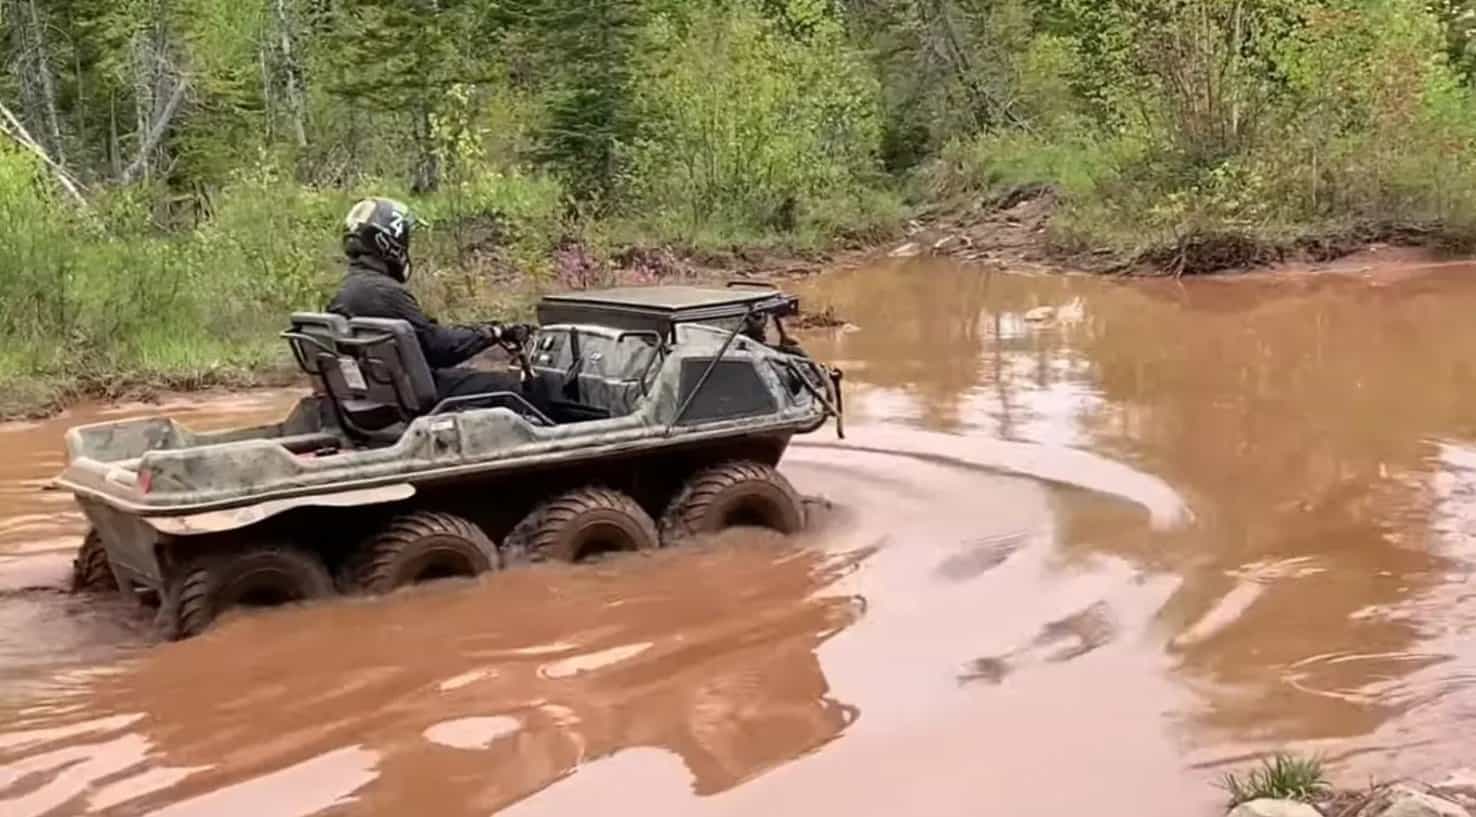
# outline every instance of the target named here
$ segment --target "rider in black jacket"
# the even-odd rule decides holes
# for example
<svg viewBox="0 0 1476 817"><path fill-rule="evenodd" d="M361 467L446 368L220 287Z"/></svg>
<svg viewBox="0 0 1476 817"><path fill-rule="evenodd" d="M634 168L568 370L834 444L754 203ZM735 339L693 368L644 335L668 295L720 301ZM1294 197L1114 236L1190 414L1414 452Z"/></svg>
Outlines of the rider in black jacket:
<svg viewBox="0 0 1476 817"><path fill-rule="evenodd" d="M415 221L405 206L393 200L377 198L360 201L346 218L343 243L349 269L340 290L328 306L328 311L351 318L366 317L406 320L415 330L425 358L434 371L439 398L509 391L529 396L520 377L512 373L478 371L458 366L498 342L525 343L532 328L518 325L444 326L427 316L406 285L411 272L409 249Z"/></svg>

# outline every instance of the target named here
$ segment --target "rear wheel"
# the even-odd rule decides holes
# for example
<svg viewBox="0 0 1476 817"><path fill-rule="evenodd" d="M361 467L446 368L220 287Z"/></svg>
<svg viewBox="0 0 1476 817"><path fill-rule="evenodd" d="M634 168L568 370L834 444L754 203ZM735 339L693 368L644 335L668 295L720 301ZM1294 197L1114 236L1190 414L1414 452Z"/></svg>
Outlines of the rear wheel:
<svg viewBox="0 0 1476 817"><path fill-rule="evenodd" d="M395 518L382 530L366 541L346 564L340 574L340 584L346 591L381 594L409 585L443 578L472 577L501 566L497 547L479 527L467 520L448 514L421 511Z"/></svg>
<svg viewBox="0 0 1476 817"><path fill-rule="evenodd" d="M76 557L73 562L72 591L78 593L96 593L117 592L119 586L113 573L99 531L92 529L87 533Z"/></svg>
<svg viewBox="0 0 1476 817"><path fill-rule="evenodd" d="M751 461L735 461L707 468L694 475L672 501L662 520L663 543L670 547L696 535L714 533L730 527L759 527L771 529L783 534L795 534L804 528L805 518L802 499L787 479L771 466Z"/></svg>
<svg viewBox="0 0 1476 817"><path fill-rule="evenodd" d="M235 607L267 607L304 602L332 595L335 591L332 578L319 557L305 550L285 545L263 545L236 551L212 553L194 560L180 574L160 615L166 636L172 639L189 638L204 632L222 614Z"/></svg>
<svg viewBox="0 0 1476 817"><path fill-rule="evenodd" d="M533 559L575 562L605 553L650 550L659 546L659 538L655 523L634 499L623 493L603 487L587 487L563 495L541 506L520 526L519 537Z"/></svg>

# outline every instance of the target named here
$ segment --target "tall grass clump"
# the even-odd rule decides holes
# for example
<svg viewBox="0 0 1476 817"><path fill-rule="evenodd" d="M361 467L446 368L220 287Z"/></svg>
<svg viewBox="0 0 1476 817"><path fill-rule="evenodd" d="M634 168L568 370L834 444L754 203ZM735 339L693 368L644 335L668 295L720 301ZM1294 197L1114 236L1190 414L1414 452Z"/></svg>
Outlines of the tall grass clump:
<svg viewBox="0 0 1476 817"><path fill-rule="evenodd" d="M1313 802L1330 792L1331 788L1320 759L1279 753L1262 761L1260 766L1243 773L1226 773L1221 784L1229 796L1229 808L1257 799L1294 800L1304 802Z"/></svg>

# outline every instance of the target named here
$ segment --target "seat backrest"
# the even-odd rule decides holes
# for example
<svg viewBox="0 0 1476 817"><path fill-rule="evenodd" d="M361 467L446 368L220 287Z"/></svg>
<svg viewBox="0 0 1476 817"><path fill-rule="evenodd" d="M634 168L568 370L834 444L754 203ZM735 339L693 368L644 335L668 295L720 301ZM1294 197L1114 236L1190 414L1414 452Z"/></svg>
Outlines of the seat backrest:
<svg viewBox="0 0 1476 817"><path fill-rule="evenodd" d="M407 321L375 318L356 318L349 321L349 342L340 345L357 363L363 376L360 382L346 383L356 400L395 407L405 422L431 411L436 406L437 392L433 373L426 361L413 327Z"/></svg>
<svg viewBox="0 0 1476 817"><path fill-rule="evenodd" d="M336 357L338 340L349 336L349 320L341 315L329 313L302 313L292 314L289 332L285 334L299 367L313 382L316 389L323 394L329 393L329 386L325 379L324 365Z"/></svg>

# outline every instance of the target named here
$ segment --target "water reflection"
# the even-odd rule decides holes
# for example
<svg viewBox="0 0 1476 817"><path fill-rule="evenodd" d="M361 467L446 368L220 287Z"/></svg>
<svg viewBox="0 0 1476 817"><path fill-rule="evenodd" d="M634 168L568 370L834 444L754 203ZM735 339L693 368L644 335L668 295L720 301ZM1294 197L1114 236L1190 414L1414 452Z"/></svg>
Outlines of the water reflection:
<svg viewBox="0 0 1476 817"><path fill-rule="evenodd" d="M362 813L487 814L539 791L587 763L631 747L655 747L681 758L699 795L718 793L835 739L857 720L858 710L833 698L815 653L819 646L861 614L856 599L821 592L855 569L860 558L753 541L721 552L626 561L605 569L542 568L498 577L494 586L441 587L376 603L348 603L241 619L202 639L153 649L118 673L78 681L75 714L36 713L29 719L0 703L0 787L4 813L31 816L67 809L176 815Z"/></svg>
<svg viewBox="0 0 1476 817"><path fill-rule="evenodd" d="M1476 292L1468 269L1448 268L1387 283L1352 278L1124 283L1084 278L1027 278L917 261L821 281L809 295L834 307L860 330L812 340L818 354L865 361L854 377L860 411L874 420L1117 454L1190 495L1199 523L1186 535L1101 538L1085 530L1063 538L1065 553L1111 553L1181 578L1181 585L1156 616L1164 650L1177 662L1176 674L1198 691L1201 705L1187 716L1202 729L1245 741L1289 741L1366 736L1377 745L1377 731L1467 685L1471 647L1430 641L1440 619L1469 620L1472 601L1448 592L1470 572L1466 529L1476 527L1476 512L1449 474L1470 464L1434 440L1476 438L1476 369L1471 350L1476 349ZM1030 322L1027 313L1041 306L1063 307L1069 318Z"/></svg>
<svg viewBox="0 0 1476 817"><path fill-rule="evenodd" d="M1218 814L1210 773L1187 768L1290 742L1328 751L1346 775L1424 773L1468 746L1476 665L1468 634L1476 621L1471 556L1476 514L1476 415L1469 410L1476 287L1456 270L1389 283L1337 278L1185 283L1013 277L920 262L816 281L815 292L859 328L810 338L813 350L847 367L857 419L847 443L810 438L792 448L783 468L805 489L824 493L847 510L852 529L793 549L753 540L576 571L510 573L478 585L243 619L196 642L137 652L78 651L130 640L94 626L98 616L44 595L3 593L23 572L0 569L0 621L21 623L0 636L0 812L32 813L274 812L490 814L517 802L519 813L607 810L613 796L634 796L652 814L793 812L976 814L982 802L1008 813ZM1 476L0 553L28 566L76 523L29 487L42 473L21 467ZM0 431L38 441L57 439L44 425ZM1071 784L1041 787L1040 768Z"/></svg>

